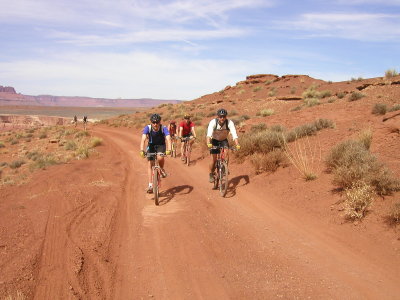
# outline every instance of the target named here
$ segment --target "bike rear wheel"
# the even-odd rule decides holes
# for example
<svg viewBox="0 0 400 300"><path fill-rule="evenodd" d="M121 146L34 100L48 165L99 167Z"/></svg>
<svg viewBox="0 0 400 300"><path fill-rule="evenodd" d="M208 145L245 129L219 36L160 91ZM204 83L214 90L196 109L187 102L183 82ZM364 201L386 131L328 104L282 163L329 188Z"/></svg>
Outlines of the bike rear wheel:
<svg viewBox="0 0 400 300"><path fill-rule="evenodd" d="M226 197L225 196L227 192L228 184L228 166L226 162L223 162L219 170L219 187L220 193L222 197Z"/></svg>
<svg viewBox="0 0 400 300"><path fill-rule="evenodd" d="M155 170L153 176L153 190L155 205L159 206L159 175L160 177L158 170Z"/></svg>

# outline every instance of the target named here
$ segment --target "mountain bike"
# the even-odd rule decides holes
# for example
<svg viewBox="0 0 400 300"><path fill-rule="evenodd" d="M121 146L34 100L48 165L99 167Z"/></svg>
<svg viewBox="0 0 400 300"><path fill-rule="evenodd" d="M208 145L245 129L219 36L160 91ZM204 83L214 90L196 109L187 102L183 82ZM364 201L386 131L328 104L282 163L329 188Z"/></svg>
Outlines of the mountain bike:
<svg viewBox="0 0 400 300"><path fill-rule="evenodd" d="M177 137L175 136L173 137L171 137L171 157L176 158L176 145Z"/></svg>
<svg viewBox="0 0 400 300"><path fill-rule="evenodd" d="M213 146L211 149L216 150L220 150L220 153L217 154L217 158L216 163L214 174L214 184L213 189L219 189L221 196L224 197L226 196L228 185L228 174L229 176L228 162L226 159L228 149L232 150L236 150L236 148L232 147Z"/></svg>
<svg viewBox="0 0 400 300"><path fill-rule="evenodd" d="M147 157L154 157L154 164L152 167L153 190L155 205L159 206L159 191L161 184L162 173L163 171L159 164L157 156L166 156L166 154L161 152L150 153L148 152L146 153Z"/></svg>
<svg viewBox="0 0 400 300"><path fill-rule="evenodd" d="M195 138L193 137L184 137L186 138L181 138L181 140L184 144L182 156L183 158L183 162L189 166L190 162L191 149L191 145L190 140Z"/></svg>

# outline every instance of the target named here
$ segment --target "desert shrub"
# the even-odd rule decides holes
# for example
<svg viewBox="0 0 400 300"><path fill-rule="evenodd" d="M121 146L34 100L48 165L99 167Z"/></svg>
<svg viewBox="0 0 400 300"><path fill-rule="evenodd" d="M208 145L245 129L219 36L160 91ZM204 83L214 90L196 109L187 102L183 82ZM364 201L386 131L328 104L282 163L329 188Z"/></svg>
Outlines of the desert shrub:
<svg viewBox="0 0 400 300"><path fill-rule="evenodd" d="M6 162L0 162L0 167L3 167L8 165L8 163Z"/></svg>
<svg viewBox="0 0 400 300"><path fill-rule="evenodd" d="M268 129L275 132L279 132L281 133L286 131L286 128L284 126L277 124L278 125L273 125Z"/></svg>
<svg viewBox="0 0 400 300"><path fill-rule="evenodd" d="M394 69L389 69L385 71L385 78L387 78L388 79L393 77L399 75L397 71Z"/></svg>
<svg viewBox="0 0 400 300"><path fill-rule="evenodd" d="M11 139L10 144L13 145L17 144L20 142L16 139Z"/></svg>
<svg viewBox="0 0 400 300"><path fill-rule="evenodd" d="M347 140L333 147L327 157L325 163L329 170L331 170L334 176L333 183L341 188L347 189L357 182L364 182L373 187L376 193L380 195L385 195L389 194L393 191L399 190L400 186L398 180L394 178L392 174L382 163L378 162L377 158L368 151L365 144L359 141L351 140Z"/></svg>
<svg viewBox="0 0 400 300"><path fill-rule="evenodd" d="M275 96L277 94L277 90L276 87L274 87L270 88L270 91L268 92L268 96L271 97Z"/></svg>
<svg viewBox="0 0 400 300"><path fill-rule="evenodd" d="M90 147L92 148L102 145L103 141L101 138L97 137L93 137L90 141Z"/></svg>
<svg viewBox="0 0 400 300"><path fill-rule="evenodd" d="M298 111L302 109L302 107L301 106L297 106L293 108L292 107L291 111Z"/></svg>
<svg viewBox="0 0 400 300"><path fill-rule="evenodd" d="M319 119L312 123L304 124L293 129L285 134L285 141L288 142L292 142L300 138L313 135L318 131L327 128L334 128L336 124L332 121L328 119Z"/></svg>
<svg viewBox="0 0 400 300"><path fill-rule="evenodd" d="M380 103L376 103L378 104L375 104L372 110L373 115L374 114L381 115L385 115L387 113L388 109L386 104Z"/></svg>
<svg viewBox="0 0 400 300"><path fill-rule="evenodd" d="M229 116L234 116L238 115L238 112L236 110L232 110L229 112Z"/></svg>
<svg viewBox="0 0 400 300"><path fill-rule="evenodd" d="M295 94L296 92L296 87L291 87L290 92L291 94Z"/></svg>
<svg viewBox="0 0 400 300"><path fill-rule="evenodd" d="M272 151L272 150L281 148L283 144L283 136L281 133L273 132L269 130L264 130L262 131L251 131L248 133L243 134L240 138L241 151L237 151L237 157L243 157L251 155L255 153L263 153L265 154Z"/></svg>
<svg viewBox="0 0 400 300"><path fill-rule="evenodd" d="M253 90L253 92L257 92L263 89L261 88L263 87L255 87Z"/></svg>
<svg viewBox="0 0 400 300"><path fill-rule="evenodd" d="M349 97L349 101L355 101L360 99L364 97L365 97L365 95L359 92L352 92Z"/></svg>
<svg viewBox="0 0 400 300"><path fill-rule="evenodd" d="M304 101L304 103L306 107L310 107L315 106L320 104L320 102L318 98L305 98Z"/></svg>
<svg viewBox="0 0 400 300"><path fill-rule="evenodd" d="M72 140L68 140L65 144L64 147L65 150L73 150L73 151L77 149L77 147L76 142Z"/></svg>
<svg viewBox="0 0 400 300"><path fill-rule="evenodd" d="M340 99L344 98L346 94L347 93L342 92L338 92L340 93L337 93L337 97Z"/></svg>
<svg viewBox="0 0 400 300"><path fill-rule="evenodd" d="M332 120L326 119L319 119L312 123L316 126L317 130L319 130L327 128L335 128L335 124Z"/></svg>
<svg viewBox="0 0 400 300"><path fill-rule="evenodd" d="M34 162L30 167L31 170L38 169L46 169L46 167L53 165L58 164L57 158L56 160L53 156L54 155L48 154L42 154L36 158Z"/></svg>
<svg viewBox="0 0 400 300"><path fill-rule="evenodd" d="M325 90L320 92L320 97L323 98L330 97L332 94L333 93L329 90Z"/></svg>
<svg viewBox="0 0 400 300"><path fill-rule="evenodd" d="M9 167L12 169L16 169L20 167L24 164L25 164L25 161L23 160L16 160L12 161L9 165Z"/></svg>
<svg viewBox="0 0 400 300"><path fill-rule="evenodd" d="M392 108L391 107L389 111L391 112L400 110L400 104L395 104Z"/></svg>
<svg viewBox="0 0 400 300"><path fill-rule="evenodd" d="M372 143L372 137L373 135L371 129L366 129L362 131L361 131L357 139L357 141L361 143L367 150L369 150Z"/></svg>
<svg viewBox="0 0 400 300"><path fill-rule="evenodd" d="M76 138L85 137L90 135L88 131L77 131L79 132L75 133L74 137Z"/></svg>
<svg viewBox="0 0 400 300"><path fill-rule="evenodd" d="M304 99L315 98L320 98L320 92L319 92L315 89L318 88L314 85L310 85L302 94L302 96Z"/></svg>
<svg viewBox="0 0 400 300"><path fill-rule="evenodd" d="M374 192L372 187L363 181L359 181L354 183L349 187L345 189L346 198L344 202L344 209L346 218L353 220L356 219L360 219L364 217L372 201L374 196Z"/></svg>
<svg viewBox="0 0 400 300"><path fill-rule="evenodd" d="M400 223L400 202L396 203L391 207L389 214L389 219L394 223Z"/></svg>
<svg viewBox="0 0 400 300"><path fill-rule="evenodd" d="M329 98L327 102L330 103L332 103L336 101L336 99L332 97L333 98Z"/></svg>
<svg viewBox="0 0 400 300"><path fill-rule="evenodd" d="M264 123L258 123L260 124L253 125L251 126L250 131L252 132L256 132L263 131L267 129L267 125Z"/></svg>
<svg viewBox="0 0 400 300"><path fill-rule="evenodd" d="M256 153L251 156L250 160L255 169L255 170L257 174L270 171L271 172L275 172L285 161L285 156L284 156L282 151L280 150L276 150L268 153Z"/></svg>
<svg viewBox="0 0 400 300"><path fill-rule="evenodd" d="M89 157L89 152L90 148L88 144L85 143L81 143L77 148L75 152L76 157L79 159L85 159Z"/></svg>
<svg viewBox="0 0 400 300"><path fill-rule="evenodd" d="M242 115L241 118L243 120L249 120L250 118L250 116L248 115Z"/></svg>
<svg viewBox="0 0 400 300"><path fill-rule="evenodd" d="M274 110L272 109L264 109L260 111L260 115L264 117L268 116L272 116L270 115L274 114Z"/></svg>
<svg viewBox="0 0 400 300"><path fill-rule="evenodd" d="M4 142L0 141L0 148L4 148L5 146Z"/></svg>

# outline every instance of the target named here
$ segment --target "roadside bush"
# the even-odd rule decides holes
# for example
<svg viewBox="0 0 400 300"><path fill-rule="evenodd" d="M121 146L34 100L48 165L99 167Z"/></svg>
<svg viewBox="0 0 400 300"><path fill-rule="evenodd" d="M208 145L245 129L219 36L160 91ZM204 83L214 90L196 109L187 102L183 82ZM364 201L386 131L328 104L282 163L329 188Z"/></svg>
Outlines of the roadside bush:
<svg viewBox="0 0 400 300"><path fill-rule="evenodd" d="M330 97L332 94L333 93L329 90L325 90L320 92L320 97L323 98Z"/></svg>
<svg viewBox="0 0 400 300"><path fill-rule="evenodd" d="M263 172L275 172L284 162L285 164L285 157L282 151L278 149L279 150L272 151L268 153L256 153L251 156L250 160L255 169L256 173L259 174Z"/></svg>
<svg viewBox="0 0 400 300"><path fill-rule="evenodd" d="M20 167L24 164L25 164L25 161L23 160L16 160L12 161L9 165L9 167L12 169L16 169Z"/></svg>
<svg viewBox="0 0 400 300"><path fill-rule="evenodd" d="M277 90L276 87L274 87L270 88L270 91L268 92L268 96L271 97L275 96L277 94Z"/></svg>
<svg viewBox="0 0 400 300"><path fill-rule="evenodd" d="M364 217L372 201L374 196L374 192L372 187L363 181L359 181L354 183L348 188L345 191L346 198L344 202L345 217L351 220L360 219Z"/></svg>
<svg viewBox="0 0 400 300"><path fill-rule="evenodd" d="M5 146L4 142L0 141L0 148L4 148Z"/></svg>
<svg viewBox="0 0 400 300"><path fill-rule="evenodd" d="M88 131L77 131L79 132L75 133L74 137L77 138L88 136L90 135Z"/></svg>
<svg viewBox="0 0 400 300"><path fill-rule="evenodd" d="M327 168L334 174L333 183L341 188L346 189L351 188L353 184L361 181L373 187L376 193L380 195L385 195L389 194L393 191L399 190L400 186L398 180L394 178L392 174L382 163L378 162L377 158L369 152L365 144L359 141L352 140L348 140L341 143L332 148L325 161Z"/></svg>
<svg viewBox="0 0 400 300"><path fill-rule="evenodd" d="M385 71L385 78L388 79L393 77L399 75L397 71L394 69L389 69Z"/></svg>
<svg viewBox="0 0 400 300"><path fill-rule="evenodd" d="M252 132L256 132L263 131L267 129L267 125L264 123L258 123L260 124L253 125L251 126L250 131Z"/></svg>
<svg viewBox="0 0 400 300"><path fill-rule="evenodd" d="M358 143L359 142L368 150L370 149L372 142L372 132L370 129L366 129L366 130L361 131L357 139Z"/></svg>
<svg viewBox="0 0 400 300"><path fill-rule="evenodd" d="M394 223L399 224L400 222L400 202L396 203L392 206L390 211L389 214L389 219Z"/></svg>
<svg viewBox="0 0 400 300"><path fill-rule="evenodd" d="M77 147L76 142L72 140L68 140L64 146L64 149L67 150L73 150L73 151L77 149Z"/></svg>
<svg viewBox="0 0 400 300"><path fill-rule="evenodd" d="M302 94L302 98L303 96L304 100L313 98L317 98L317 99L321 97L320 92L319 92L315 89L317 88L316 85L310 85Z"/></svg>
<svg viewBox="0 0 400 300"><path fill-rule="evenodd" d="M36 169L46 169L46 167L53 165L58 164L58 161L50 154L43 154L39 156L38 156L33 163L30 168L31 170Z"/></svg>
<svg viewBox="0 0 400 300"><path fill-rule="evenodd" d="M391 112L400 110L400 104L398 104L394 105L392 108L391 107L389 111Z"/></svg>
<svg viewBox="0 0 400 300"><path fill-rule="evenodd" d="M253 92L257 92L263 89L261 88L263 87L255 87L253 90Z"/></svg>
<svg viewBox="0 0 400 300"><path fill-rule="evenodd" d="M381 115L385 115L387 113L388 109L386 104L378 103L376 104L375 104L372 110L373 115L374 114Z"/></svg>
<svg viewBox="0 0 400 300"><path fill-rule="evenodd" d="M337 92L337 97L340 99L344 98L346 94L343 92L339 92L338 94Z"/></svg>
<svg viewBox="0 0 400 300"><path fill-rule="evenodd" d="M349 101L355 101L360 99L364 97L365 97L365 95L359 92L352 92L349 97Z"/></svg>
<svg viewBox="0 0 400 300"><path fill-rule="evenodd" d="M90 141L90 147L92 148L102 145L103 141L102 139L97 137L93 137Z"/></svg>
<svg viewBox="0 0 400 300"><path fill-rule="evenodd" d="M315 106L320 104L320 102L318 98L305 98L304 101L304 103L306 107L310 107Z"/></svg>
<svg viewBox="0 0 400 300"><path fill-rule="evenodd" d="M260 111L260 115L264 117L273 115L274 114L274 110L272 109L264 109Z"/></svg>

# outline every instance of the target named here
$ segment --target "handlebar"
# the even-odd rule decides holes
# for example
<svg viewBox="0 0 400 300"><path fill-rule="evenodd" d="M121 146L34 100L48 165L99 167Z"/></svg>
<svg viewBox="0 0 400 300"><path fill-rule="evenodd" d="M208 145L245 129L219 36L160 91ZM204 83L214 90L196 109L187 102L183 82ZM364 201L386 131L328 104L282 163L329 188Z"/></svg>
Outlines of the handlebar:
<svg viewBox="0 0 400 300"><path fill-rule="evenodd" d="M182 142L191 140L192 139L196 139L196 137L183 137L185 138L181 137L180 139Z"/></svg>
<svg viewBox="0 0 400 300"><path fill-rule="evenodd" d="M222 146L214 146L208 149L213 150L228 149L233 151L237 151L236 147L234 146L228 147L224 146L220 147Z"/></svg>
<svg viewBox="0 0 400 300"><path fill-rule="evenodd" d="M146 156L166 156L166 154L162 152L153 152L155 153L148 152L144 152Z"/></svg>

